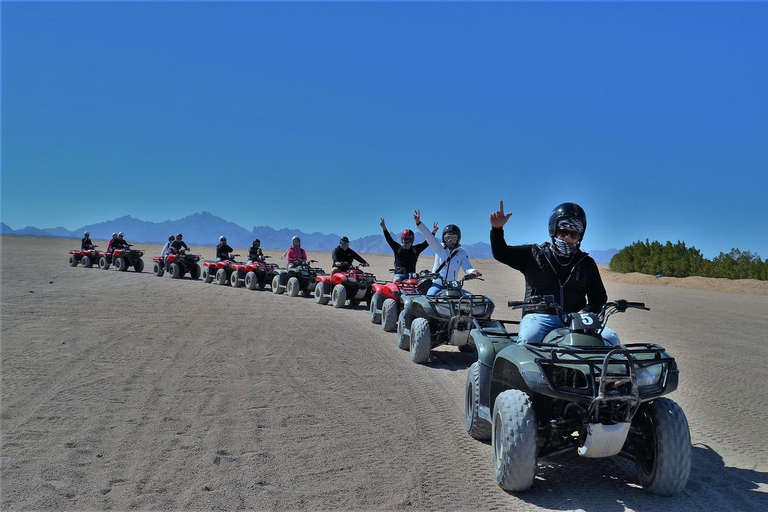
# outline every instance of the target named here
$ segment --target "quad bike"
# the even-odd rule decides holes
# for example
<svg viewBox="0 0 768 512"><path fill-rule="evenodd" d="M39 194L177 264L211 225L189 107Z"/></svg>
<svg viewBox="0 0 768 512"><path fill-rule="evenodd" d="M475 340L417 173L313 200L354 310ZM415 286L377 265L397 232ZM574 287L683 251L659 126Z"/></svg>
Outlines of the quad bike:
<svg viewBox="0 0 768 512"><path fill-rule="evenodd" d="M217 284L222 285L227 284L231 279L231 274L235 271L235 267L242 264L234 260L234 258L239 257L239 254L231 254L229 259L217 261L204 261L203 265L202 278L205 283L211 283L215 280Z"/></svg>
<svg viewBox="0 0 768 512"><path fill-rule="evenodd" d="M420 279L420 274L416 273L406 273L405 269L399 268L389 270L392 272L407 275L406 279L399 282L385 282L373 283L372 288L374 293L370 302L370 318L372 323L377 324L381 324L384 331L393 332L396 330L398 316L402 308L401 296L405 293L412 294L418 294L418 284ZM431 273L425 269L421 275L427 275Z"/></svg>
<svg viewBox="0 0 768 512"><path fill-rule="evenodd" d="M171 278L183 278L185 274L189 274L191 279L196 280L201 277L201 270L199 265L200 255L187 254L184 249L180 249L178 254L169 254L167 257L167 269ZM166 270L165 258L161 257L153 257L153 268L154 274L158 277L162 277Z"/></svg>
<svg viewBox="0 0 768 512"><path fill-rule="evenodd" d="M136 272L142 272L144 268L144 263L141 258L145 251L131 249L132 244L125 244L124 248L114 249L111 255L108 253L100 253L99 267L107 270L112 263L117 271L127 271L128 267L133 267Z"/></svg>
<svg viewBox="0 0 768 512"><path fill-rule="evenodd" d="M443 290L434 295L408 294L401 295L404 305L397 321L398 345L401 349L410 351L410 357L413 362L421 364L428 361L431 349L443 344L458 346L460 351L470 351L474 349L470 335L474 319L489 319L494 309L494 304L490 298L482 295L465 295L462 289L464 281L478 278L471 274L466 274L461 281L447 281ZM417 287L426 291L431 280L440 278L435 274L429 274ZM406 315L408 309L410 314Z"/></svg>
<svg viewBox="0 0 768 512"><path fill-rule="evenodd" d="M264 289L267 284L271 282L274 272L278 268L277 264L266 263L264 259L271 257L266 255L262 259L256 260L249 263L235 265L232 273L230 277L230 283L232 287L239 287L244 286L250 290L260 289Z"/></svg>
<svg viewBox="0 0 768 512"><path fill-rule="evenodd" d="M309 266L317 260L309 260L307 263L299 259L294 259L292 268L275 268L271 284L273 293L278 294L282 294L287 291L290 296L295 297L301 292L306 297L310 296L314 290L317 276L326 274L322 268L316 267Z"/></svg>
<svg viewBox="0 0 768 512"><path fill-rule="evenodd" d="M376 278L373 274L362 271L359 267L365 267L369 265L362 263L357 266L351 266L348 270L328 275L317 275L314 290L315 299L318 304L325 305L330 301L334 308L345 307L348 299L351 306L356 307L362 301L366 301L369 305L373 294L372 285L376 282Z"/></svg>
<svg viewBox="0 0 768 512"><path fill-rule="evenodd" d="M676 390L678 383L678 370L675 359L659 345L648 343L611 345L600 336L610 315L632 308L648 310L643 303L620 300L607 303L600 313L565 313L551 296L537 296L523 302L509 302L510 307L533 307L541 312L554 307L564 326L550 333L539 343L516 344L516 334L507 332L505 325L512 322L495 320L476 320L471 336L478 352L478 361L470 367L466 380L465 419L467 432L476 439L492 441L493 467L497 483L507 491L523 491L532 486L538 459L574 450L585 458L598 458L620 455L634 461L639 482L650 494L673 495L685 487L690 474L691 446L689 427L684 413L676 403L661 396Z"/></svg>
<svg viewBox="0 0 768 512"><path fill-rule="evenodd" d="M86 250L73 250L69 251L69 266L76 267L80 263L87 268L91 268L93 265L98 263L99 257L99 253L94 249L98 246L90 245L91 248Z"/></svg>

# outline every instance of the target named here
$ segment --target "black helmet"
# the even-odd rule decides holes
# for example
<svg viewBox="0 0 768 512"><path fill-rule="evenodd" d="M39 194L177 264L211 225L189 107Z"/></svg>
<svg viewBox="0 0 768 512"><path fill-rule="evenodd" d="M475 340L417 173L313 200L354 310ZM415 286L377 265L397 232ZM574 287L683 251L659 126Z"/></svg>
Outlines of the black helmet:
<svg viewBox="0 0 768 512"><path fill-rule="evenodd" d="M253 241L253 246L259 248L260 246L260 240L257 238L256 237Z"/></svg>
<svg viewBox="0 0 768 512"><path fill-rule="evenodd" d="M339 243L340 245L347 244L348 246L349 242L349 238L345 236L343 238L342 236Z"/></svg>
<svg viewBox="0 0 768 512"><path fill-rule="evenodd" d="M554 238L558 228L558 221L569 218L576 219L581 222L583 226L583 230L581 234L582 240L587 227L587 219L585 211L578 204L570 202L559 204L552 212L549 218L548 228L550 237Z"/></svg>
<svg viewBox="0 0 768 512"><path fill-rule="evenodd" d="M453 224L449 224L444 227L442 234L442 241L447 247L450 246L455 247L459 245L461 238L461 232L458 226ZM457 237L455 243L451 244L446 244L446 235L456 235Z"/></svg>

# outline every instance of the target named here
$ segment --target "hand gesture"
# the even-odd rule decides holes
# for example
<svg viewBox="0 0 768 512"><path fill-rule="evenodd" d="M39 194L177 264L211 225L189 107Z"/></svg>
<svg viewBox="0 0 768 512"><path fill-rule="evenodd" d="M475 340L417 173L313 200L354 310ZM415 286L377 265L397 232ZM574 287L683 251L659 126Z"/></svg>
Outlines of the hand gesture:
<svg viewBox="0 0 768 512"><path fill-rule="evenodd" d="M503 201L500 201L499 210L495 212L490 215L490 223L493 228L500 228L504 226L508 220L512 216L511 212L505 215L504 210Z"/></svg>
<svg viewBox="0 0 768 512"><path fill-rule="evenodd" d="M385 230L386 230L385 219L383 218L381 218L380 227Z"/></svg>
<svg viewBox="0 0 768 512"><path fill-rule="evenodd" d="M439 228L438 223L434 221L432 231L433 236L436 234Z"/></svg>
<svg viewBox="0 0 768 512"><path fill-rule="evenodd" d="M420 216L420 210L414 210L414 214L413 217L417 226L419 224L421 223Z"/></svg>

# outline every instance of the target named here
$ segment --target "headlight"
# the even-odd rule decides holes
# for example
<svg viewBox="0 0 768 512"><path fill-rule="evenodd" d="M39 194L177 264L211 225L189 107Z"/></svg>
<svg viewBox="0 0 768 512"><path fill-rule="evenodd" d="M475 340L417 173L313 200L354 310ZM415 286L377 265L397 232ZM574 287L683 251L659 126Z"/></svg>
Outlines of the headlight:
<svg viewBox="0 0 768 512"><path fill-rule="evenodd" d="M434 306L435 310L439 315L444 316L451 316L451 309L449 306L441 304L435 304Z"/></svg>
<svg viewBox="0 0 768 512"><path fill-rule="evenodd" d="M308 272L306 271L301 271L301 275L303 276L307 276L308 274Z"/></svg>
<svg viewBox="0 0 768 512"><path fill-rule="evenodd" d="M662 374L663 364L656 364L654 365L638 368L636 372L638 385L641 387L657 385Z"/></svg>
<svg viewBox="0 0 768 512"><path fill-rule="evenodd" d="M473 316L477 317L481 317L486 315L487 313L488 305L484 304L480 305L478 305L473 307Z"/></svg>

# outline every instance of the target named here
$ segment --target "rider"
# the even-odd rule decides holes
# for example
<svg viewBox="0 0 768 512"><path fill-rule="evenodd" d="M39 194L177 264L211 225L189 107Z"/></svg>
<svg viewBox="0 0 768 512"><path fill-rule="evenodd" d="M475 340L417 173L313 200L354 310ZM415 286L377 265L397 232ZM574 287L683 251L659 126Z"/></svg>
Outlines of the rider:
<svg viewBox="0 0 768 512"><path fill-rule="evenodd" d="M369 266L369 264L357 253L349 247L349 238L345 236L340 239L339 245L332 251L332 274L349 270L354 260L356 260L364 266Z"/></svg>
<svg viewBox="0 0 768 512"><path fill-rule="evenodd" d="M264 262L264 256L262 251L260 248L260 240L256 238L253 241L252 245L249 250L248 260L247 263L257 262L255 261Z"/></svg>
<svg viewBox="0 0 768 512"><path fill-rule="evenodd" d="M170 255L171 244L174 240L174 235L170 234L166 243L162 248L160 257L163 258L164 263L165 267L167 267L168 261L167 262L169 253Z"/></svg>
<svg viewBox="0 0 768 512"><path fill-rule="evenodd" d="M175 238L175 240L171 242L171 253L178 254L183 247L185 251L189 249L188 245L183 241L183 237L181 233L178 233Z"/></svg>
<svg viewBox="0 0 768 512"><path fill-rule="evenodd" d="M285 252L283 256L288 260L287 268L293 268L295 260L300 260L303 262L307 262L307 257L306 252L301 246L301 239L297 236L293 236L291 240L291 246Z"/></svg>
<svg viewBox="0 0 768 512"><path fill-rule="evenodd" d="M112 249L120 249L125 248L128 244L126 240L124 238L124 234L123 232L119 232L117 236L117 238L112 240Z"/></svg>
<svg viewBox="0 0 768 512"><path fill-rule="evenodd" d="M234 249L227 244L227 240L225 236L219 236L219 243L216 247L216 261L232 260L231 254Z"/></svg>
<svg viewBox="0 0 768 512"><path fill-rule="evenodd" d="M118 239L118 235L116 232L112 232L111 238L108 243L107 249L107 253L111 254L116 247L115 248L115 243Z"/></svg>
<svg viewBox="0 0 768 512"><path fill-rule="evenodd" d="M87 231L85 231L82 239L81 240L81 250L84 251L91 250L93 247L92 241L90 237L90 233Z"/></svg>
<svg viewBox="0 0 768 512"><path fill-rule="evenodd" d="M397 283L407 278L409 274L416 272L416 267L419 255L425 250L428 245L427 240L413 246L414 234L412 230L408 229L403 230L400 239L402 244L399 244L393 239L386 226L384 218L381 218L380 226L382 227L387 242L394 252L395 259L394 263L395 271L393 282ZM438 225L436 221L433 225L432 234L434 235L438 229ZM400 271L404 270L404 273L397 273Z"/></svg>
<svg viewBox="0 0 768 512"><path fill-rule="evenodd" d="M420 211L415 209L414 218L417 226L435 252L435 260L432 273L439 274L439 278L435 279L426 295L435 295L444 288L445 281L456 281L459 268L463 268L466 273L478 277L482 275L478 270L474 269L465 251L460 244L461 232L457 225L449 224L443 230L441 244L420 220ZM470 293L464 291L465 295Z"/></svg>
<svg viewBox="0 0 768 512"><path fill-rule="evenodd" d="M587 218L585 212L578 204L567 202L556 206L549 216L548 230L551 242L511 246L506 244L503 227L513 213L504 214L503 201L500 201L499 210L490 215L491 231L490 237L492 252L495 259L523 273L526 281L525 300L535 295L552 295L566 313L585 312L599 313L607 300L607 294L596 263L588 254L581 251L580 245L587 227ZM544 312L534 312L532 308L523 308L523 316L519 328L518 343L541 342L548 332L563 326L554 308ZM620 343L615 332L606 327L602 332L603 338L613 346Z"/></svg>

